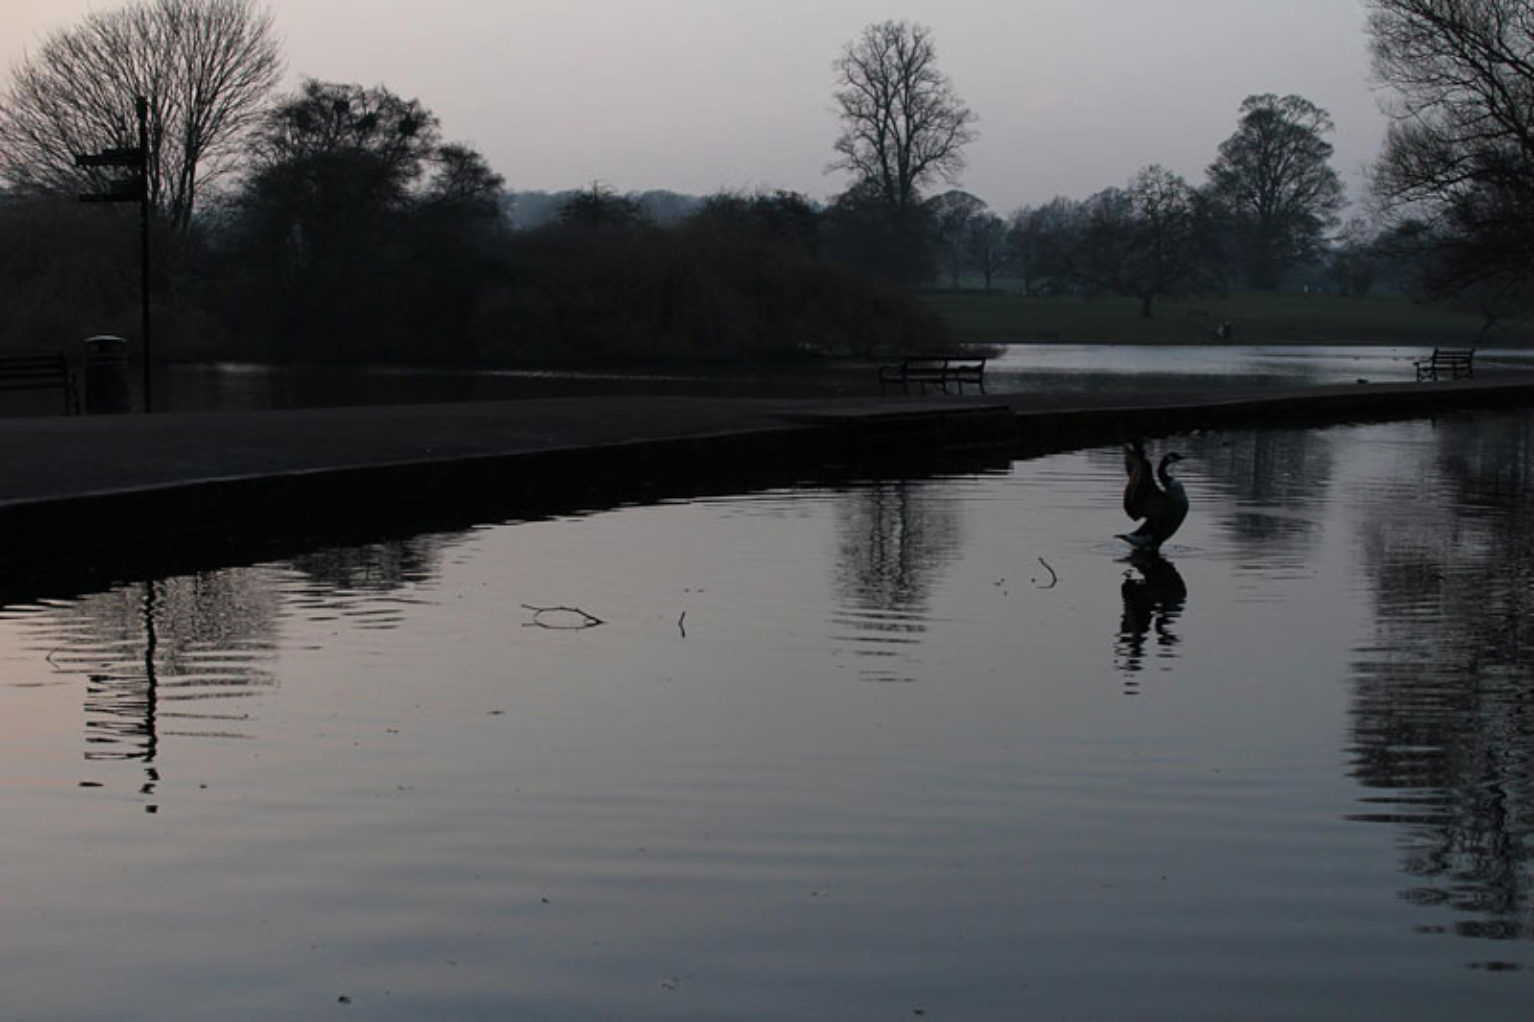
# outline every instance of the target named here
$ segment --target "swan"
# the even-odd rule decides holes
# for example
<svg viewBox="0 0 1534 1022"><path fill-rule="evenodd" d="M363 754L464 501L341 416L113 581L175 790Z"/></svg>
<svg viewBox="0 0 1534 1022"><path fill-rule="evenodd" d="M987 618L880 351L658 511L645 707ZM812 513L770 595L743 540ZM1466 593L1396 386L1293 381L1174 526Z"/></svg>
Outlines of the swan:
<svg viewBox="0 0 1534 1022"><path fill-rule="evenodd" d="M1124 493L1123 507L1131 519L1144 519L1134 532L1117 535L1138 550L1155 550L1180 527L1188 511L1188 499L1182 483L1170 474L1170 466L1181 460L1182 456L1175 452L1165 453L1153 474L1142 443L1137 440L1124 447L1125 466L1128 479Z"/></svg>

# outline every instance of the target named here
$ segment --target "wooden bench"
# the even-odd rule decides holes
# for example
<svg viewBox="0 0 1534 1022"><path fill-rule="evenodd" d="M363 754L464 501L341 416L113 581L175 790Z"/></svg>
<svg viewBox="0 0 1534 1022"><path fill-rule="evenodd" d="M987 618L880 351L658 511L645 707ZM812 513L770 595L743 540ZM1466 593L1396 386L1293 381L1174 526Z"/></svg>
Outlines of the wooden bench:
<svg viewBox="0 0 1534 1022"><path fill-rule="evenodd" d="M1434 348L1430 356L1413 361L1417 381L1438 380L1441 374L1446 374L1450 380L1473 377L1473 359L1475 348Z"/></svg>
<svg viewBox="0 0 1534 1022"><path fill-rule="evenodd" d="M40 354L16 355L0 355L0 390L7 391L58 389L62 394L63 410L66 414L79 411L79 398L74 374L65 355L61 352Z"/></svg>
<svg viewBox="0 0 1534 1022"><path fill-rule="evenodd" d="M919 388L919 393L925 394L929 385L949 394L951 385L956 392L962 394L966 385L972 385L984 394L984 370L987 359L983 357L954 354L950 355L927 355L906 357L899 364L881 366L879 372L880 389L883 394L889 386L898 384L903 393L909 393L913 384Z"/></svg>

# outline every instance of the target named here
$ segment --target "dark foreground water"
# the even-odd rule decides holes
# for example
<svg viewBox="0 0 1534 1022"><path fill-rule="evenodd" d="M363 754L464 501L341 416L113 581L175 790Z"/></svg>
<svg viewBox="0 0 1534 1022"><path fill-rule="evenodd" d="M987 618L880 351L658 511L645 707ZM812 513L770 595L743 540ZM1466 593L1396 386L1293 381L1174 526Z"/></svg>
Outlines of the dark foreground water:
<svg viewBox="0 0 1534 1022"><path fill-rule="evenodd" d="M1534 415L1526 413L1307 431L1218 433L1177 440L1195 510L1159 561L1124 560L1118 452L1106 448L1027 461L991 474L769 492L479 528L116 589L0 614L0 1002L7 1017L698 1019L1526 1019L1534 1002L1534 605Z"/></svg>

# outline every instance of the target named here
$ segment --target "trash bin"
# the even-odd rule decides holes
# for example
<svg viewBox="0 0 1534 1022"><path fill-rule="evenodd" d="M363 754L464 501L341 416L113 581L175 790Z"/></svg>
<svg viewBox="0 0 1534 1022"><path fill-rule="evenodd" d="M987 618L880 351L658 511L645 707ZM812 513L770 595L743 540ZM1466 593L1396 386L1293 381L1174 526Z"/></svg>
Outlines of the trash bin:
<svg viewBox="0 0 1534 1022"><path fill-rule="evenodd" d="M130 398L126 341L121 337L109 335L96 335L85 340L84 376L85 390L85 413L90 414L123 413L130 410Z"/></svg>

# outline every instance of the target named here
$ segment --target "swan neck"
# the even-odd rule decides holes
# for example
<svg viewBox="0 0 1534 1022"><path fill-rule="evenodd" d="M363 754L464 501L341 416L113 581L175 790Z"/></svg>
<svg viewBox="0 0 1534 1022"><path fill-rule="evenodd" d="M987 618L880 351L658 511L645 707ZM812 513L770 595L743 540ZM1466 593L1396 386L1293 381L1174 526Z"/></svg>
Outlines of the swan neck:
<svg viewBox="0 0 1534 1022"><path fill-rule="evenodd" d="M1157 475L1163 487L1170 487L1174 481L1170 473L1170 463L1168 457L1163 457L1160 461L1157 468Z"/></svg>

